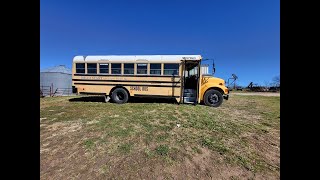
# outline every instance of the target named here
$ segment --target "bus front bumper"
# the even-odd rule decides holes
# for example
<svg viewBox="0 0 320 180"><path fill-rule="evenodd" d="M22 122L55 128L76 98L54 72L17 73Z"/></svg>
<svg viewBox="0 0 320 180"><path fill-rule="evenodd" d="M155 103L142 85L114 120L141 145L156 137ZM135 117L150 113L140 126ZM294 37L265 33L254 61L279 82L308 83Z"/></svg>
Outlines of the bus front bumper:
<svg viewBox="0 0 320 180"><path fill-rule="evenodd" d="M228 100L229 96L229 94L224 94L223 97L225 100Z"/></svg>

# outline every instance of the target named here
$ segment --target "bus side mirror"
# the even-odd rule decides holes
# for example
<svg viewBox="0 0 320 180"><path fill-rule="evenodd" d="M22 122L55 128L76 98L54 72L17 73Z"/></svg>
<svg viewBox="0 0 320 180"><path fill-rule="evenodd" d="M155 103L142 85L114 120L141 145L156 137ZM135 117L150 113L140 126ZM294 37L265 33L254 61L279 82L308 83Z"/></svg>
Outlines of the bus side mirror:
<svg viewBox="0 0 320 180"><path fill-rule="evenodd" d="M215 68L215 64L213 59L213 65L212 63L213 67L212 74L214 74L216 70Z"/></svg>

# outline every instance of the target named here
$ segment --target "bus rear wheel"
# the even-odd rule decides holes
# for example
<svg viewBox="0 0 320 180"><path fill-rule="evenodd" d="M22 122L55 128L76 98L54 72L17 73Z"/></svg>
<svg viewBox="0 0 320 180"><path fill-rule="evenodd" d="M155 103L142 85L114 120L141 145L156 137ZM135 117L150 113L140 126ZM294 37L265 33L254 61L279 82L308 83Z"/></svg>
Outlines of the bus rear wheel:
<svg viewBox="0 0 320 180"><path fill-rule="evenodd" d="M223 100L223 96L222 95L219 91L212 89L208 91L207 91L204 96L204 101L205 105L214 107L218 107L222 104Z"/></svg>
<svg viewBox="0 0 320 180"><path fill-rule="evenodd" d="M129 98L129 96L126 90L122 88L116 88L112 93L111 97L112 101L118 104L122 104L127 102Z"/></svg>

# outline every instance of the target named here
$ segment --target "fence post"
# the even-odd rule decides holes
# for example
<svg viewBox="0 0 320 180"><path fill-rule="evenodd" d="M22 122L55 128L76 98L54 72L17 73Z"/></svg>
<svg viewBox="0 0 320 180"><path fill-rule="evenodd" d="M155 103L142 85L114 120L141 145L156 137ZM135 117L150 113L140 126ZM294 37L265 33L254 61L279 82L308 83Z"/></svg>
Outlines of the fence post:
<svg viewBox="0 0 320 180"><path fill-rule="evenodd" d="M53 95L53 83L51 83L51 88L50 97L54 96Z"/></svg>

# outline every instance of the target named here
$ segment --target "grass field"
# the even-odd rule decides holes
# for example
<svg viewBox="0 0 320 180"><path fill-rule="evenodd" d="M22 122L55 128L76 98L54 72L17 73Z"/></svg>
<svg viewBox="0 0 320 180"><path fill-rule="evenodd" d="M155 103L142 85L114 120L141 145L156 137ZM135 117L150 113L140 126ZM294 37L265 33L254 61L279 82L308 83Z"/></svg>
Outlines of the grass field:
<svg viewBox="0 0 320 180"><path fill-rule="evenodd" d="M41 179L280 179L280 97L248 96L233 95L218 108L213 108L201 105L180 105L169 102L160 101L145 103L141 99L122 105L103 102L103 98L97 97L57 97L40 99L40 150L41 160L40 173Z"/></svg>

